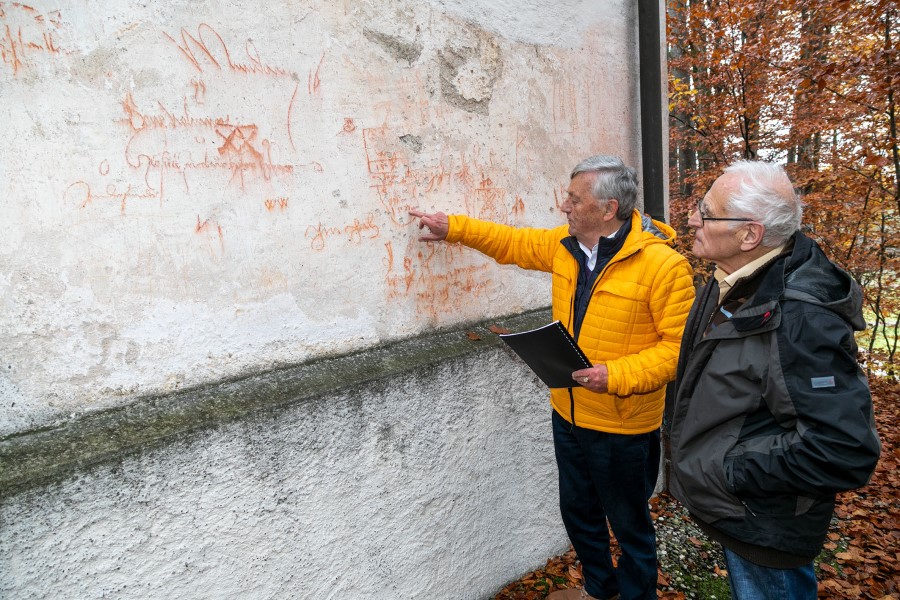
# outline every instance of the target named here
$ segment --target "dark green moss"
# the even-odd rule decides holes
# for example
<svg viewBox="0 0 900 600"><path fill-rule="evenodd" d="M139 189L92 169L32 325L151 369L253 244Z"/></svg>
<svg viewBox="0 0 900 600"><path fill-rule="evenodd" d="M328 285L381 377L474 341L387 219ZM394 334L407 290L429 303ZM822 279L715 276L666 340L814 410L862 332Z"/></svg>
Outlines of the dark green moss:
<svg viewBox="0 0 900 600"><path fill-rule="evenodd" d="M50 427L21 432L0 439L0 497L63 478L74 471L105 462L232 420L305 402L311 402L333 391L355 387L386 379L495 347L501 341L486 328L494 323L517 332L548 323L549 311L541 310L484 323L436 332L347 355L328 357L290 367L182 390L169 394L144 397L119 408L85 414ZM473 341L466 334L471 331L477 332L481 340Z"/></svg>

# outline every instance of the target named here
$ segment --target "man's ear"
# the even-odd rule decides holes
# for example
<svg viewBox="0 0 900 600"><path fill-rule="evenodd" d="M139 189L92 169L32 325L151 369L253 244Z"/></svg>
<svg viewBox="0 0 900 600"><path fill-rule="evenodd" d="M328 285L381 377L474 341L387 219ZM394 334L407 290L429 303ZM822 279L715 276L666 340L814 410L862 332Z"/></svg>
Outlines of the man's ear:
<svg viewBox="0 0 900 600"><path fill-rule="evenodd" d="M604 209L603 220L608 221L615 219L618 211L619 206L618 199L612 198L607 200Z"/></svg>
<svg viewBox="0 0 900 600"><path fill-rule="evenodd" d="M745 225L744 234L741 243L741 250L745 252L753 250L761 245L765 232L765 227L763 224L756 222L750 222Z"/></svg>

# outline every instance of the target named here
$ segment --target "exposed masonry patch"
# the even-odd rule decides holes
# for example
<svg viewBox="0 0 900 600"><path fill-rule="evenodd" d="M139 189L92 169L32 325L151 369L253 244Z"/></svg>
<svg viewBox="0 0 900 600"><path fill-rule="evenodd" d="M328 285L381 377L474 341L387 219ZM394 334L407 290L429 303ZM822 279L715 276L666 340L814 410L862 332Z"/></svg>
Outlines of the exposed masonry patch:
<svg viewBox="0 0 900 600"><path fill-rule="evenodd" d="M487 116L494 85L502 71L502 59L499 46L490 36L482 32L477 32L471 41L452 40L440 53L440 68L441 90L444 99L453 106L471 112Z"/></svg>
<svg viewBox="0 0 900 600"><path fill-rule="evenodd" d="M396 61L406 61L409 66L416 62L421 55L424 46L418 42L408 42L396 37L366 28L363 32L364 36L370 41L379 45L393 57ZM416 39L419 35L419 28L417 25L416 32Z"/></svg>
<svg viewBox="0 0 900 600"><path fill-rule="evenodd" d="M417 136L407 134L402 136L399 138L401 142L415 152L418 153L422 152L423 144L421 138Z"/></svg>

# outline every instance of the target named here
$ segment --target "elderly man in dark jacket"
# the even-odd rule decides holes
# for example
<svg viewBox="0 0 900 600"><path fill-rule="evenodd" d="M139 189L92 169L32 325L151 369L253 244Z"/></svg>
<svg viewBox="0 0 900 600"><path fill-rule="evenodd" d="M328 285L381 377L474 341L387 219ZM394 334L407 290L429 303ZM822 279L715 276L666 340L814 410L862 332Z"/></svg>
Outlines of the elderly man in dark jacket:
<svg viewBox="0 0 900 600"><path fill-rule="evenodd" d="M671 449L671 491L709 536L724 546L732 595L735 600L816 600L817 590L813 561L821 549L833 511L836 493L860 487L868 482L881 452L867 382L858 365L854 330L863 330L860 288L849 275L829 261L815 242L800 232L801 204L783 168L766 162L742 161L730 166L711 188L688 222L697 231L692 253L717 264L715 274L698 296L689 317L682 342L677 379L668 407Z"/></svg>

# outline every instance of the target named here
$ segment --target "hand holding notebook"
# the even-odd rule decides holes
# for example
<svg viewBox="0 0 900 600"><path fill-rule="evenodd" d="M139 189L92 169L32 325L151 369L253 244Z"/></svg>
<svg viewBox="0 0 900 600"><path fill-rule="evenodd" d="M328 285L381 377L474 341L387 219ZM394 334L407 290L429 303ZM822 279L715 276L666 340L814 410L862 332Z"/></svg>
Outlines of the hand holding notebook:
<svg viewBox="0 0 900 600"><path fill-rule="evenodd" d="M499 335L500 337L537 375L549 388L567 388L582 385L577 381L573 380L572 373L579 370L589 368L593 366L560 321L557 320L549 324L526 332Z"/></svg>

